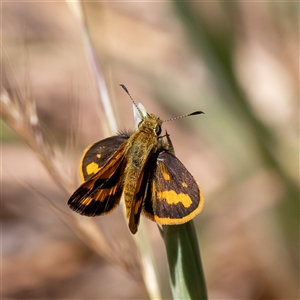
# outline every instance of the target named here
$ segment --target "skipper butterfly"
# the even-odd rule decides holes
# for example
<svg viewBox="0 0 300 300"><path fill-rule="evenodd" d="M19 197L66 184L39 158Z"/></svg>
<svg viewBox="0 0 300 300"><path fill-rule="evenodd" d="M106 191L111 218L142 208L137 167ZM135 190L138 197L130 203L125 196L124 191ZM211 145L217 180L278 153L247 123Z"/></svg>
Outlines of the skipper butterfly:
<svg viewBox="0 0 300 300"><path fill-rule="evenodd" d="M141 213L158 224L169 225L175 225L184 223L192 219L202 210L204 201L201 190L193 177L185 167L174 154L174 149L169 134L161 135L161 127L164 122L187 116L202 114L202 111L197 111L187 115L164 121L154 114L145 112L140 103L137 106L125 86L121 85L131 99L136 108L141 120L136 131L131 134L119 134L102 140L93 144L85 150L80 163L80 173L83 182L70 198L68 204L71 209L85 216L95 216L109 214L119 204L122 194L124 195L126 210L126 215L129 221L128 225L132 235L137 232Z"/></svg>

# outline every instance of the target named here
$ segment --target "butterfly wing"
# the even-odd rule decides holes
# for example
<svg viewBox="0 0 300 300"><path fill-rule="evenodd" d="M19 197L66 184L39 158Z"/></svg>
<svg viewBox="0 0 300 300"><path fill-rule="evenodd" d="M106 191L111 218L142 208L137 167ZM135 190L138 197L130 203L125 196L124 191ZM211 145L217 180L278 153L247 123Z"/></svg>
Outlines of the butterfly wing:
<svg viewBox="0 0 300 300"><path fill-rule="evenodd" d="M119 204L123 189L123 179L126 162L125 156L124 156L127 137L123 136L115 136L96 143L86 150L83 156L81 165L82 173L82 177L87 180L73 193L68 202L69 207L73 210L83 215L90 216L103 215L112 211Z"/></svg>
<svg viewBox="0 0 300 300"><path fill-rule="evenodd" d="M111 137L110 137L95 143L86 148L81 159L80 166L80 175L83 182L89 179L99 171L108 161L114 154L118 149L129 137L128 135L123 134Z"/></svg>
<svg viewBox="0 0 300 300"><path fill-rule="evenodd" d="M193 177L185 167L174 155L167 151L161 151L158 155L156 162L156 167L151 189L148 190L145 198L144 207L144 214L155 222L166 225L182 224L192 219L202 210L204 201L200 188Z"/></svg>
<svg viewBox="0 0 300 300"><path fill-rule="evenodd" d="M143 211L143 207L145 202L151 201L152 181L155 169L155 162L158 155L152 155L146 164L143 171L137 183L135 194L135 196L131 204L129 219L129 227L130 231L134 234L136 233L138 228L141 212Z"/></svg>

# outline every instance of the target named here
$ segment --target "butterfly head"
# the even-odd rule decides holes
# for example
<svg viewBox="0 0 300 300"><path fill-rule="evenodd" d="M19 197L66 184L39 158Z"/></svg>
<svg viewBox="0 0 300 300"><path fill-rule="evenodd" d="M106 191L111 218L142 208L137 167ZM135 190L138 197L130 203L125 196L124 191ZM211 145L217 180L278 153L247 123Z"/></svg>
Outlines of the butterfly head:
<svg viewBox="0 0 300 300"><path fill-rule="evenodd" d="M146 115L138 125L138 127L140 130L144 130L146 131L150 130L150 131L155 133L158 137L161 133L161 126L163 122L159 117L151 113L147 113Z"/></svg>

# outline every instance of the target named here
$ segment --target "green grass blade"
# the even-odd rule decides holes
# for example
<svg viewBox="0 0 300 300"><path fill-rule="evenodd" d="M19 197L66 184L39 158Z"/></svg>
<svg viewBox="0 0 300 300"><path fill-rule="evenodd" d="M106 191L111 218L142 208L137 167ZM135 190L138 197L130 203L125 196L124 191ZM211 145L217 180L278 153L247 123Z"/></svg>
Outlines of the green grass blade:
<svg viewBox="0 0 300 300"><path fill-rule="evenodd" d="M165 242L169 266L171 282L171 287L174 299L208 299L207 295L205 279L203 270L201 260L197 237L193 221L191 221L184 224L175 226L163 226L162 234Z"/></svg>

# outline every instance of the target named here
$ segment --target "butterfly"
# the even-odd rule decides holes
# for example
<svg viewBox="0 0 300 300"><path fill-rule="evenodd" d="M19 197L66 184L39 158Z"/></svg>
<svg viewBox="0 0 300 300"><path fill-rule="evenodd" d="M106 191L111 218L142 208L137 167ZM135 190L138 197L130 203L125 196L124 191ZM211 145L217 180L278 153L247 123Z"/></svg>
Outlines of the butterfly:
<svg viewBox="0 0 300 300"><path fill-rule="evenodd" d="M136 131L131 134L121 133L94 143L84 151L80 165L80 171L83 182L71 196L68 202L69 207L79 214L92 217L107 214L113 211L119 203L122 195L124 195L128 225L132 235L137 232L141 214L158 224L167 225L181 224L191 220L202 210L204 201L201 190L191 174L174 154L174 149L169 134L161 135L162 123L168 121L187 116L202 114L202 111L197 111L187 115L164 121L154 114L146 112L141 104L136 104L125 86L120 85L130 97L135 107L140 120Z"/></svg>

